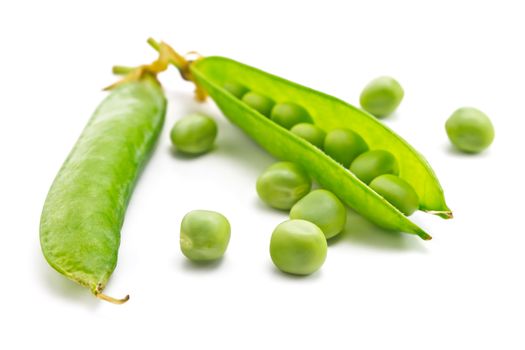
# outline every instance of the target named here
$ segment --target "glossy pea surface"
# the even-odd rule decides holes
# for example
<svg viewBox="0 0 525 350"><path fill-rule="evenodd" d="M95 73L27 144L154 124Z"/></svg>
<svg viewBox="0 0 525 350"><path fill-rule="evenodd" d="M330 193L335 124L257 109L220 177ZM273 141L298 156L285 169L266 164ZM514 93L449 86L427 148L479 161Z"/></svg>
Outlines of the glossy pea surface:
<svg viewBox="0 0 525 350"><path fill-rule="evenodd" d="M448 119L445 126L448 137L454 146L461 151L469 153L478 153L484 150L490 146L494 139L495 133L493 125L489 117L484 113L476 108L468 107L464 107L456 110Z"/></svg>
<svg viewBox="0 0 525 350"><path fill-rule="evenodd" d="M192 114L182 118L176 122L171 131L170 136L173 145L178 151L189 154L202 154L212 149L218 130L216 122L211 118L205 115L199 114Z"/></svg>
<svg viewBox="0 0 525 350"><path fill-rule="evenodd" d="M291 129L295 125L301 123L314 123L311 117L306 109L294 103L288 102L276 104L273 108L270 116L273 121L287 129Z"/></svg>
<svg viewBox="0 0 525 350"><path fill-rule="evenodd" d="M395 175L387 174L379 176L372 181L369 186L405 215L409 216L419 208L419 199L417 194L409 183Z"/></svg>
<svg viewBox="0 0 525 350"><path fill-rule="evenodd" d="M189 259L195 261L206 261L215 260L223 256L227 248L230 238L231 229L228 220L221 214L213 211L201 210L194 210L185 215L181 223L180 236L180 247L183 254Z"/></svg>
<svg viewBox="0 0 525 350"><path fill-rule="evenodd" d="M353 161L350 167L350 171L366 184L369 184L375 177L385 174L389 174L398 175L399 171L397 160L390 152L383 150L372 150L361 154Z"/></svg>
<svg viewBox="0 0 525 350"><path fill-rule="evenodd" d="M229 81L231 82L226 82L223 86L224 89L236 97L240 99L250 90L245 86L236 82Z"/></svg>
<svg viewBox="0 0 525 350"><path fill-rule="evenodd" d="M401 102L404 96L404 91L400 84L396 80L391 77L383 76L370 81L363 90L360 96L360 101L361 107L376 117L384 117L389 115L395 111Z"/></svg>
<svg viewBox="0 0 525 350"><path fill-rule="evenodd" d="M309 142L322 150L326 134L322 129L313 124L309 123L300 123L293 126L290 130L293 133Z"/></svg>
<svg viewBox="0 0 525 350"><path fill-rule="evenodd" d="M345 167L348 167L357 156L368 150L368 145L360 135L353 131L348 129L334 129L327 134L324 143L324 149L325 153Z"/></svg>
<svg viewBox="0 0 525 350"><path fill-rule="evenodd" d="M281 271L292 274L301 275L308 275L318 270L323 264L326 258L327 252L327 244L326 239L321 229L314 224L304 220L289 220L278 225L272 233L270 245L270 253L272 261Z"/></svg>
<svg viewBox="0 0 525 350"><path fill-rule="evenodd" d="M296 202L307 194L311 188L311 180L308 174L299 166L290 162L278 162L267 168L259 177L256 184L256 189L259 196L265 203L274 208L284 210L290 209Z"/></svg>
<svg viewBox="0 0 525 350"><path fill-rule="evenodd" d="M319 189L311 192L296 203L291 209L290 214L290 219L302 219L313 223L321 229L327 239L333 237L342 232L346 223L346 209L342 202L331 192L323 189Z"/></svg>
<svg viewBox="0 0 525 350"><path fill-rule="evenodd" d="M242 101L252 108L256 110L264 116L269 117L271 113L273 107L275 103L272 99L264 95L253 92L248 92L242 97Z"/></svg>

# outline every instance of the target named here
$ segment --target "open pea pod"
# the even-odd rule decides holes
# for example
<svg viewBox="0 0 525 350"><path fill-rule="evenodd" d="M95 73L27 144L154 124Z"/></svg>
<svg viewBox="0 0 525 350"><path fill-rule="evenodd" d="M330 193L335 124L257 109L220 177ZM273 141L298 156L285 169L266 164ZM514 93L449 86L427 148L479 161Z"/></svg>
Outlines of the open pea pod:
<svg viewBox="0 0 525 350"><path fill-rule="evenodd" d="M399 176L412 185L420 199L420 210L435 214L445 218L451 218L452 214L445 202L443 191L433 171L427 161L404 140L390 129L365 112L336 98L224 57L207 57L188 62L178 55L172 61L181 71L183 77L194 82L197 86L197 97L203 98L207 92L230 121L239 127L262 147L278 159L290 161L301 165L320 185L334 193L351 208L374 223L385 228L419 235L422 239L431 239L431 236L360 180L352 173L316 147L282 127L250 107L224 89L224 83L234 81L240 83L255 92L262 93L277 102L295 102L308 110L315 124L326 131L337 128L349 128L360 134L366 141L371 149L384 149L395 155L399 163ZM155 47L156 43L150 39L150 44Z"/></svg>

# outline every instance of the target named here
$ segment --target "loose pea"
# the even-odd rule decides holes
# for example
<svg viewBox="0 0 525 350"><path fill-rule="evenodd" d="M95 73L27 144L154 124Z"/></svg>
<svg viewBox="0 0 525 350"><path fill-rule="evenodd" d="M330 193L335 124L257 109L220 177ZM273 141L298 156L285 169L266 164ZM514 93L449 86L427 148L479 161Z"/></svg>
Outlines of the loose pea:
<svg viewBox="0 0 525 350"><path fill-rule="evenodd" d="M384 150L371 150L360 155L353 161L350 167L350 171L366 184L369 184L375 177L385 174L392 174L397 175L399 172L397 161L393 155L389 152Z"/></svg>
<svg viewBox="0 0 525 350"><path fill-rule="evenodd" d="M236 97L240 99L249 91L249 89L243 85L235 82L226 82L222 87Z"/></svg>
<svg viewBox="0 0 525 350"><path fill-rule="evenodd" d="M323 189L319 189L311 192L296 203L292 208L290 212L290 219L302 219L313 223L321 229L327 239L332 237L342 232L346 223L346 208L336 196L331 192Z"/></svg>
<svg viewBox="0 0 525 350"><path fill-rule="evenodd" d="M403 88L401 86L395 79L387 76L383 76L375 79L368 83L363 90L360 96L360 103L363 109L377 117L384 117L394 112L401 102L403 98L404 94Z"/></svg>
<svg viewBox="0 0 525 350"><path fill-rule="evenodd" d="M307 194L311 188L311 180L307 173L302 168L295 164L290 162L278 162L267 168L259 177L256 184L256 189L259 196L262 200L270 206L278 209L287 210L291 208L296 202Z"/></svg>
<svg viewBox="0 0 525 350"><path fill-rule="evenodd" d="M310 222L303 220L290 220L279 224L273 232L270 244L270 254L273 262L281 271L292 274L301 275L308 275L318 270L323 264L326 258L327 252L327 243L324 235L320 228Z"/></svg>
<svg viewBox="0 0 525 350"><path fill-rule="evenodd" d="M180 247L183 254L189 259L195 261L206 261L215 260L223 256L227 248L230 238L230 233L231 229L228 220L221 214L213 211L201 210L196 210L190 212L184 216L181 224L180 239Z"/></svg>
<svg viewBox="0 0 525 350"><path fill-rule="evenodd" d="M450 116L445 125L447 134L450 140L459 150L470 153L478 153L490 146L493 141L495 135L494 128L488 116L478 109L470 107L464 107L458 109Z"/></svg>
<svg viewBox="0 0 525 350"><path fill-rule="evenodd" d="M334 129L327 134L324 143L324 152L345 167L348 167L357 156L368 150L368 145L360 135L353 131L348 129Z"/></svg>
<svg viewBox="0 0 525 350"><path fill-rule="evenodd" d="M271 112L271 119L280 125L288 129L299 123L313 123L312 119L308 112L302 107L294 103L286 102L288 103L282 103L276 104L273 108Z"/></svg>
<svg viewBox="0 0 525 350"><path fill-rule="evenodd" d="M173 127L170 134L171 140L176 149L181 152L189 154L202 154L212 149L218 131L216 122L210 117L200 114L191 114L177 121Z"/></svg>
<svg viewBox="0 0 525 350"><path fill-rule="evenodd" d="M387 174L376 177L369 186L376 192L384 198L400 211L408 216L417 210L419 206L419 199L417 194L410 184L396 175Z"/></svg>
<svg viewBox="0 0 525 350"><path fill-rule="evenodd" d="M290 131L321 149L323 148L323 146L326 134L322 129L313 124L307 123L300 123L293 126Z"/></svg>
<svg viewBox="0 0 525 350"><path fill-rule="evenodd" d="M264 95L253 92L248 92L242 97L242 101L252 108L256 110L265 116L269 117L272 109L274 105L274 101L268 97Z"/></svg>

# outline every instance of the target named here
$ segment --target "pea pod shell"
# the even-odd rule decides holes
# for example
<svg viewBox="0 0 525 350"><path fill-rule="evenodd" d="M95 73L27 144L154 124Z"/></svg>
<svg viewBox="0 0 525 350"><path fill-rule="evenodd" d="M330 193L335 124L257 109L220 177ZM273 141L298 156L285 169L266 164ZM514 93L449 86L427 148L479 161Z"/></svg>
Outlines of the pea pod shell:
<svg viewBox="0 0 525 350"><path fill-rule="evenodd" d="M293 101L308 110L315 124L326 131L338 128L348 128L357 132L363 137L372 149L384 149L393 153L399 161L400 172L399 176L411 184L420 198L420 209L434 213L446 218L452 215L444 200L443 191L433 171L425 159L404 140L369 114L336 98L270 74L227 58L214 56L200 59L191 65L191 72L198 85L208 92L211 97L230 121L237 125L267 151L279 159L295 162L304 167L322 186L336 194L346 204L362 215L378 225L389 229L416 234L425 239L432 238L389 203L359 180L350 172L314 146L286 130L254 110L224 90L222 86L233 77L252 90L262 91L277 102L284 101Z"/></svg>
<svg viewBox="0 0 525 350"><path fill-rule="evenodd" d="M57 175L50 189L43 208L40 225L40 240L43 253L49 264L60 273L98 294L102 291L116 266L121 230L127 205L135 183L162 129L166 107L166 101L160 85L152 77L147 77L140 81L125 83L111 92L97 108Z"/></svg>

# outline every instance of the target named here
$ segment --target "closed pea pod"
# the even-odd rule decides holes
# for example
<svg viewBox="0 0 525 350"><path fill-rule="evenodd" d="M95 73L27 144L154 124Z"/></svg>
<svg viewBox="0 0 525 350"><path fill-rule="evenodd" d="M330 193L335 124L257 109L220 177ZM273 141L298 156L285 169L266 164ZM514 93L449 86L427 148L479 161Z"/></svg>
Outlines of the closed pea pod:
<svg viewBox="0 0 525 350"><path fill-rule="evenodd" d="M40 221L40 241L43 254L53 268L70 279L90 289L98 298L117 303L128 300L111 298L102 292L116 265L122 225L126 208L139 173L144 166L157 140L163 125L166 107L166 102L162 89L153 75L166 67L154 63L149 66L142 66L126 77L121 84L117 84L114 89L97 108L57 175L47 195Z"/></svg>
<svg viewBox="0 0 525 350"><path fill-rule="evenodd" d="M224 83L234 77L252 91L263 91L271 99L281 101L293 101L308 111L315 125L325 131L336 129L350 129L360 135L371 149L385 149L392 153L399 162L399 175L413 187L420 199L420 209L444 218L452 218L451 212L445 202L443 191L433 171L425 159L404 140L387 127L363 111L333 97L224 57L205 57L189 62L178 56L173 56L171 61L188 79L196 84L198 95L208 94L217 104L226 117L245 132L262 147L277 158L298 164L324 188L333 192L347 205L377 225L393 230L416 234L425 240L432 237L365 184L349 171L312 144L307 143L296 135L278 125L232 95L222 88ZM155 49L159 44L150 38L149 42Z"/></svg>

